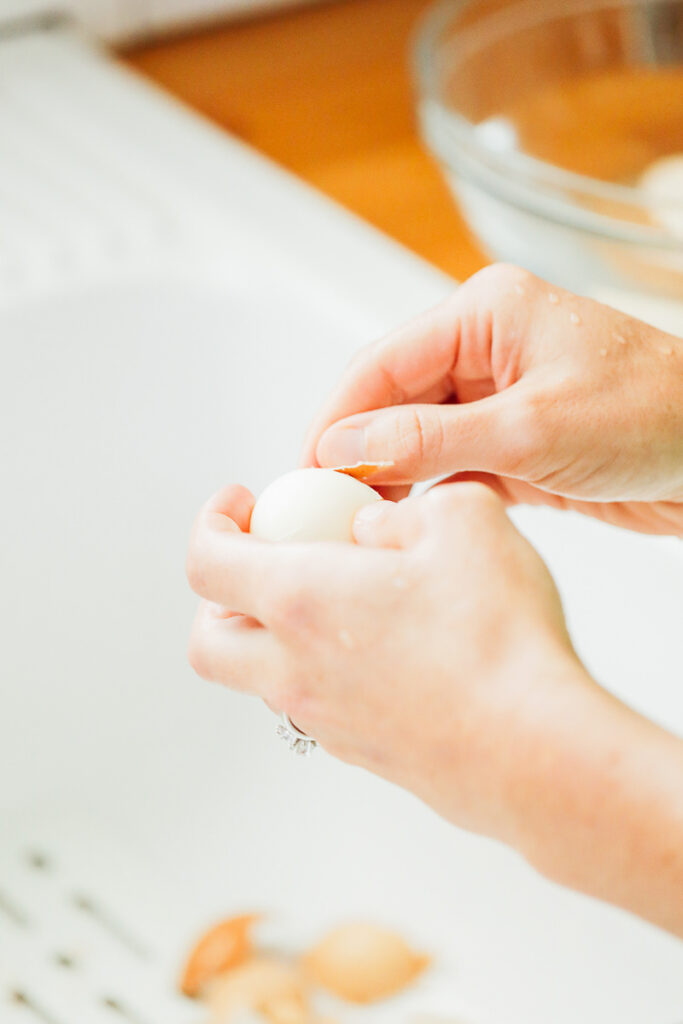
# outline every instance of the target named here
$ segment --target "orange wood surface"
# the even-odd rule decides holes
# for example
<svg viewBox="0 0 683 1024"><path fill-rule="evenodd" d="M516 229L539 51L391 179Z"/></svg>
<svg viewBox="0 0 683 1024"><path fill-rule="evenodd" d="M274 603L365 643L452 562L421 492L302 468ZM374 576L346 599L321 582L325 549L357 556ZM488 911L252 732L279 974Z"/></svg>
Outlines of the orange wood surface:
<svg viewBox="0 0 683 1024"><path fill-rule="evenodd" d="M210 28L201 32L142 46L121 55L128 63L189 104L447 272L462 280L486 262L464 225L431 158L424 151L418 139L410 67L410 44L415 25L429 0L344 0Z"/></svg>

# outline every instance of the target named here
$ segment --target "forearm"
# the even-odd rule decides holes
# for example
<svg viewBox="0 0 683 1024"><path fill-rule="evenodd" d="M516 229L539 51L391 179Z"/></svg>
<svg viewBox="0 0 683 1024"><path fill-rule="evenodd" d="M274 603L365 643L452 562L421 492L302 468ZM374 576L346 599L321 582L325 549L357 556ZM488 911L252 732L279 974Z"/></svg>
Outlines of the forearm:
<svg viewBox="0 0 683 1024"><path fill-rule="evenodd" d="M683 742L625 707L605 692L590 685L581 688L581 700L567 702L539 744L517 789L522 793L520 847L529 861L550 879L624 908L683 937ZM527 771L535 775L534 785Z"/></svg>

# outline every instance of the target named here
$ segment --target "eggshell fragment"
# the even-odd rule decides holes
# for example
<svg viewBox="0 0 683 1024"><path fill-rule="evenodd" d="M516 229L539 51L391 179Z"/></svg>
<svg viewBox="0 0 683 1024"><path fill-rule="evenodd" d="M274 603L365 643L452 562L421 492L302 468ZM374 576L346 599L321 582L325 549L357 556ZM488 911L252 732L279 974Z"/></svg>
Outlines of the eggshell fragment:
<svg viewBox="0 0 683 1024"><path fill-rule="evenodd" d="M296 998L284 997L272 1001L264 1005L262 1010L263 1014L271 1024L311 1024L311 1016L307 1005Z"/></svg>
<svg viewBox="0 0 683 1024"><path fill-rule="evenodd" d="M332 930L304 959L304 965L308 974L317 984L345 1000L356 1003L370 1003L395 994L413 982L429 963L430 958L414 953L400 936L389 930L367 923L351 923Z"/></svg>
<svg viewBox="0 0 683 1024"><path fill-rule="evenodd" d="M259 915L240 915L220 922L205 933L194 948L188 959L180 981L180 989L187 996L194 997L198 995L202 987L213 977L245 961L251 952L251 945L249 933L253 924L259 919Z"/></svg>
<svg viewBox="0 0 683 1024"><path fill-rule="evenodd" d="M356 463L352 465L340 466L333 467L335 471L351 476L359 480L363 481L385 470L393 467L394 463L387 461L381 461L373 463Z"/></svg>
<svg viewBox="0 0 683 1024"><path fill-rule="evenodd" d="M257 538L268 541L353 541L352 527L356 512L365 505L382 500L379 494L370 487L348 474L329 469L308 468L293 471L277 479L265 489L256 502L251 516L250 531Z"/></svg>
<svg viewBox="0 0 683 1024"><path fill-rule="evenodd" d="M253 1010L259 1012L274 1024L307 1024L309 1018L308 997L308 986L298 966L283 959L271 956L258 956L214 978L205 988L205 1000L211 1012L211 1019L217 1023L226 1024L245 1010Z"/></svg>

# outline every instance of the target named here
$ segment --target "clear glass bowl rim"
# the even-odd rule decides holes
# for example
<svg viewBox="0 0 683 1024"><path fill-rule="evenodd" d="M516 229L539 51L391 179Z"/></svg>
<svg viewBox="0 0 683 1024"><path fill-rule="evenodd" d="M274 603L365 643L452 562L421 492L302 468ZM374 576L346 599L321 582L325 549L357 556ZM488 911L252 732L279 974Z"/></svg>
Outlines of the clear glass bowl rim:
<svg viewBox="0 0 683 1024"><path fill-rule="evenodd" d="M443 37L455 17L476 4L479 0L440 0L424 13L416 28L413 47L413 65L420 105L431 104L448 115L448 130L454 144L465 147L470 159L481 166L489 178L498 177L502 186L514 179L518 187L529 189L529 207L534 207L533 196L540 189L553 196L553 205L562 222L598 235L683 252L683 239L662 227L648 226L593 211L570 201L562 192L570 192L588 201L602 199L629 206L643 212L653 209L653 199L640 187L607 182L577 173L520 152L500 154L480 142L474 123L442 102L436 56L443 43ZM458 39L460 49L469 43L470 51L483 49L490 43L493 32L501 39L511 29L518 30L558 19L602 10L639 9L655 8L668 4L672 0L516 0L509 7L487 14L482 21L463 29ZM683 213L683 202L666 199L667 209ZM489 32L484 40L472 46L472 37L485 29ZM442 147L435 147L439 158L448 165L449 157Z"/></svg>

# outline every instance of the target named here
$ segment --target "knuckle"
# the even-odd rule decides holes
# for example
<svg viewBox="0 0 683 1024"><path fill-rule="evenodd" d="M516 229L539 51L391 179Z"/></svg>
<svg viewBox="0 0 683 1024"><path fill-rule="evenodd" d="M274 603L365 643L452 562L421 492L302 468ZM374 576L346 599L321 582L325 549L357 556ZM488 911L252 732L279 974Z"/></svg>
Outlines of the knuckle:
<svg viewBox="0 0 683 1024"><path fill-rule="evenodd" d="M296 723L306 717L306 708L309 701L309 694L303 679L287 675L274 685L272 699L276 707L283 711Z"/></svg>
<svg viewBox="0 0 683 1024"><path fill-rule="evenodd" d="M347 364L345 372L347 376L354 376L358 370L364 369L374 354L379 343L376 339L359 347L351 357Z"/></svg>
<svg viewBox="0 0 683 1024"><path fill-rule="evenodd" d="M205 583L204 560L202 556L205 542L205 516L202 511L196 519L192 528L189 541L185 567L187 579L192 590L201 595Z"/></svg>
<svg viewBox="0 0 683 1024"><path fill-rule="evenodd" d="M315 603L308 588L302 583L290 583L283 585L274 585L271 590L270 601L270 619L272 627L277 631L292 636L299 634L308 634L314 630L317 620Z"/></svg>
<svg viewBox="0 0 683 1024"><path fill-rule="evenodd" d="M491 265L482 271L483 280L489 285L502 290L508 290L516 286L524 288L531 288L538 280L531 272L522 267L509 263L499 262Z"/></svg>
<svg viewBox="0 0 683 1024"><path fill-rule="evenodd" d="M413 411L413 428L418 439L420 460L424 460L427 456L433 459L438 459L443 449L444 443L444 434L440 417L431 411L429 412L418 408Z"/></svg>
<svg viewBox="0 0 683 1024"><path fill-rule="evenodd" d="M406 393L403 387L399 384L394 375L387 366L378 361L376 369L383 382L386 399L391 406L402 405L406 400Z"/></svg>
<svg viewBox="0 0 683 1024"><path fill-rule="evenodd" d="M548 397L541 393L531 393L519 398L505 411L505 431L508 465L508 470L513 473L518 472L523 474L535 454L547 448L552 439L549 434L548 411Z"/></svg>
<svg viewBox="0 0 683 1024"><path fill-rule="evenodd" d="M205 575L203 566L195 551L191 549L188 553L186 561L186 576L191 589L196 593L201 595L205 587Z"/></svg>
<svg viewBox="0 0 683 1024"><path fill-rule="evenodd" d="M202 678L207 679L211 679L211 671L210 660L207 655L207 652L198 635L193 631L188 644L187 655L189 664L195 673Z"/></svg>
<svg viewBox="0 0 683 1024"><path fill-rule="evenodd" d="M388 405L399 405L406 401L405 391L399 383L384 360L385 350L390 346L391 338L387 337L372 342L358 350L351 360L346 372L347 380L352 381L371 372L376 374L381 379Z"/></svg>
<svg viewBox="0 0 683 1024"><path fill-rule="evenodd" d="M282 711L289 713L288 708L289 702L288 698L289 688L287 680L283 679L281 680L271 680L268 696L267 703L271 710L278 712Z"/></svg>
<svg viewBox="0 0 683 1024"><path fill-rule="evenodd" d="M399 410L395 420L395 449L401 453L403 458L413 460L419 465L428 460L438 460L444 445L444 436L440 418L424 409L406 407Z"/></svg>
<svg viewBox="0 0 683 1024"><path fill-rule="evenodd" d="M540 280L532 273L524 268L513 264L499 262L488 265L476 273L466 281L462 287L491 303L492 299L499 300L515 292L532 297L540 284Z"/></svg>
<svg viewBox="0 0 683 1024"><path fill-rule="evenodd" d="M464 481L436 488L429 494L433 494L437 509L446 514L455 509L459 510L470 509L478 515L490 509L502 509L502 503L491 487L483 483L472 481Z"/></svg>
<svg viewBox="0 0 683 1024"><path fill-rule="evenodd" d="M501 501L492 488L483 483L473 481L464 483L461 486L467 490L463 498L470 506L477 511L482 511L493 509L497 510L503 507Z"/></svg>

